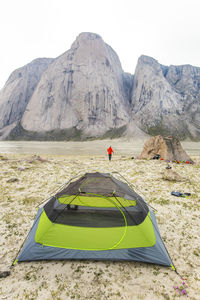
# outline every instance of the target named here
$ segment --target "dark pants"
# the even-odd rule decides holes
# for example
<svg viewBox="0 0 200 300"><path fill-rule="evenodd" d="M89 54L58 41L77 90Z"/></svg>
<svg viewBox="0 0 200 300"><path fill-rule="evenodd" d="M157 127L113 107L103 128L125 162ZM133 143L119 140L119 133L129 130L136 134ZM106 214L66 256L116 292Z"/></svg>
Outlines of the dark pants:
<svg viewBox="0 0 200 300"><path fill-rule="evenodd" d="M107 155L109 156L109 161L111 161L112 154Z"/></svg>

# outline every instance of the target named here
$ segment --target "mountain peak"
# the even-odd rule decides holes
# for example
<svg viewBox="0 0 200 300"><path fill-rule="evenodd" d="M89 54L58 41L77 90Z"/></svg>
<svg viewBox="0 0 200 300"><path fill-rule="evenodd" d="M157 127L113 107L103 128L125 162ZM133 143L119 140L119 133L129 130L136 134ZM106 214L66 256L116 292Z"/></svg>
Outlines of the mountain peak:
<svg viewBox="0 0 200 300"><path fill-rule="evenodd" d="M142 131L149 134L160 134L175 135L181 138L189 137L193 139L200 139L200 68L189 66L163 66L154 58L144 55L140 56L134 75L126 74L122 69L120 61L114 50L102 40L99 34L88 32L82 32L77 37L69 50L55 59L37 59L12 73L5 86L0 92L0 136L2 140L10 129L10 139L31 139L62 140L104 137L118 137L124 134L142 135Z"/></svg>
<svg viewBox="0 0 200 300"><path fill-rule="evenodd" d="M149 56L143 55L141 55L138 60L138 63L151 64L156 64L154 63L158 64L158 61L155 59Z"/></svg>
<svg viewBox="0 0 200 300"><path fill-rule="evenodd" d="M80 33L76 39L79 40L84 40L88 39L89 40L102 39L101 36L95 33L89 32L83 32L81 33Z"/></svg>
<svg viewBox="0 0 200 300"><path fill-rule="evenodd" d="M25 130L35 132L49 132L53 130L71 130L75 128L80 131L83 136L101 136L111 129L118 129L126 125L129 119L128 108L128 103L126 98L127 90L123 81L123 71L119 60L116 53L102 40L100 36L94 33L81 33L72 45L71 49L55 60L46 71L43 75L28 104L22 119L22 125Z"/></svg>

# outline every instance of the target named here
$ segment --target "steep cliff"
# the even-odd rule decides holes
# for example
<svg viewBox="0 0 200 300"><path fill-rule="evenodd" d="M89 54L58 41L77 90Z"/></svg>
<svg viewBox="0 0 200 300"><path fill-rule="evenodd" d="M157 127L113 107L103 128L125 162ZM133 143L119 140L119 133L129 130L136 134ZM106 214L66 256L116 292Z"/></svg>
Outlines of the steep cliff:
<svg viewBox="0 0 200 300"><path fill-rule="evenodd" d="M35 60L28 64L16 70L11 74L6 83L4 87L0 92L0 129L13 123L21 119L26 108L27 104L31 97L43 73L47 68L53 59L41 58Z"/></svg>
<svg viewBox="0 0 200 300"><path fill-rule="evenodd" d="M59 140L117 137L124 135L142 137L148 134L153 135L161 134L166 135L174 135L182 139L189 137L195 140L200 140L200 68L188 65L178 66L165 66L160 64L154 59L144 55L139 58L134 75L123 72L118 56L112 48L104 42L100 36L94 33L81 33L67 52L54 59L37 59L25 66L13 72L6 83L4 88L0 91L0 139Z"/></svg>
<svg viewBox="0 0 200 300"><path fill-rule="evenodd" d="M182 138L189 137L193 139L198 139L200 136L200 68L189 66L191 65L179 66L172 66L168 67L161 65L153 58L145 56L141 56L138 61L134 78L134 83L131 101L132 107L132 118L138 121L141 129L150 134L172 134Z"/></svg>
<svg viewBox="0 0 200 300"><path fill-rule="evenodd" d="M118 129L126 125L129 120L128 108L129 104L126 99L127 89L124 88L123 73L120 62L117 55L110 46L104 43L101 37L95 34L89 33L81 33L72 45L71 49L53 61L49 67L43 74L29 102L22 119L22 126L26 131L39 132L40 134L54 130L70 130L73 128L79 131L81 135L94 137L101 136L111 129Z"/></svg>

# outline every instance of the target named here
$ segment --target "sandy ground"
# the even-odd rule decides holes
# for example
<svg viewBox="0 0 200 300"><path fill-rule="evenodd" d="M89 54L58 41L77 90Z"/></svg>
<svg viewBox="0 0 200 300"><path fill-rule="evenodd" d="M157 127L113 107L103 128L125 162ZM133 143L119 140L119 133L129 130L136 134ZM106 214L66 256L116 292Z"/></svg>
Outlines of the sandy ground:
<svg viewBox="0 0 200 300"><path fill-rule="evenodd" d="M29 154L24 155L16 154L1 154L0 159L0 210L1 214L0 223L0 271L8 270L19 250L32 225L36 212L36 206L49 196L72 177L80 173L96 171L108 172L115 171L119 172L134 185L136 191L141 195L145 196L146 201L159 211L156 215L162 238L179 273L183 276L188 287L186 289L189 299L200 299L200 261L199 238L200 159L198 156L192 157L195 161L195 165L177 164L171 164L173 170L181 176L181 181L164 179L163 173L166 169L166 163L162 161L149 161L133 159L129 156L116 155L110 163L105 156L68 156L44 155L40 156L48 161L39 160ZM17 263L11 270L11 276L0 279L0 299L90 299L94 300L109 299L177 299L187 297L186 295L180 295L172 286L181 287L183 281L172 269L161 266L132 262L60 261ZM172 196L171 191L190 192L191 196L184 198Z"/></svg>
<svg viewBox="0 0 200 300"><path fill-rule="evenodd" d="M36 153L40 155L48 154L57 155L85 156L88 155L103 155L107 154L106 149L111 145L117 155L123 155L136 156L140 154L143 148L146 139L128 139L123 138L123 139L104 140L86 141L69 141L65 142L47 141L43 142L39 141L0 141L0 153L7 153L30 154L34 154ZM181 143L183 148L188 154L193 155L200 155L200 142L182 141Z"/></svg>

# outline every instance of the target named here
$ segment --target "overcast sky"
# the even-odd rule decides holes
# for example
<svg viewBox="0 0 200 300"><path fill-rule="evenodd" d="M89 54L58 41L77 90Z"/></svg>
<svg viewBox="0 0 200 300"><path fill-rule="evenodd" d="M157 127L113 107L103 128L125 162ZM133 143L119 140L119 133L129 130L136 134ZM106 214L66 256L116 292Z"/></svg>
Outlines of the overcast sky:
<svg viewBox="0 0 200 300"><path fill-rule="evenodd" d="M168 65L172 64L174 65L189 64L200 67L200 0L0 0L0 88L2 88L11 72L20 67L39 57L56 57L70 48L72 43L81 32L93 32L99 34L107 44L108 44L115 50L119 57L124 71L134 73L138 58L142 54L150 56L158 60L161 64Z"/></svg>

